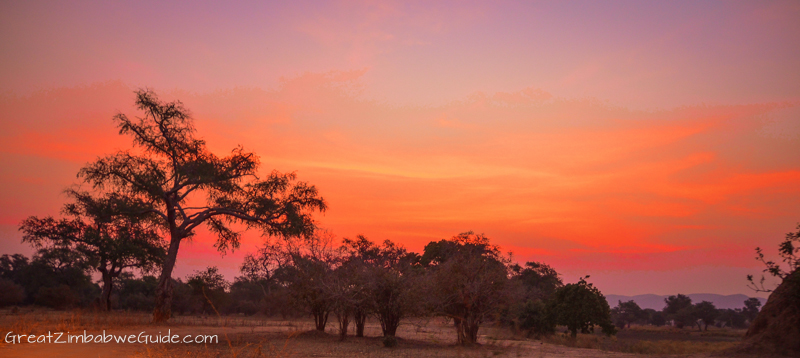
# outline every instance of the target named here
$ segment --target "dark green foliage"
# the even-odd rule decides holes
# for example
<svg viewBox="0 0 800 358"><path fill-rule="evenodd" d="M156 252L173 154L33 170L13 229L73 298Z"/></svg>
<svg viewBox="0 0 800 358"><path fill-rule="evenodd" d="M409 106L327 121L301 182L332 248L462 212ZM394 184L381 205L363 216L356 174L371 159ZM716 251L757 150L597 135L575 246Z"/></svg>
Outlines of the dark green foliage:
<svg viewBox="0 0 800 358"><path fill-rule="evenodd" d="M155 303L155 292L158 282L156 277L147 275L137 279L128 274L121 278L117 296L118 306L121 309L137 311L152 311Z"/></svg>
<svg viewBox="0 0 800 358"><path fill-rule="evenodd" d="M611 310L612 321L615 322L616 326L620 328L630 327L631 323L643 322L647 320L648 314L640 308L638 304L632 300L625 302L619 301L617 306Z"/></svg>
<svg viewBox="0 0 800 358"><path fill-rule="evenodd" d="M755 319L758 313L761 306L761 301L756 298L750 298L743 302L745 303L742 312L751 323Z"/></svg>
<svg viewBox="0 0 800 358"><path fill-rule="evenodd" d="M702 301L702 302L695 304L693 308L695 317L700 320L704 323L704 329L707 330L709 324L713 325L715 319L719 316L719 312L713 304L713 303L706 301Z"/></svg>
<svg viewBox="0 0 800 358"><path fill-rule="evenodd" d="M663 311L667 319L672 320L675 322L676 327L682 328L686 325L694 326L696 319L694 315L691 298L682 294L678 294L677 296L673 295L665 299L665 303L666 305Z"/></svg>
<svg viewBox="0 0 800 358"><path fill-rule="evenodd" d="M593 333L595 326L599 326L604 334L611 335L616 334L616 329L611 321L609 305L600 291L595 287L581 278L578 283L568 284L556 290L553 298L549 301L547 309L553 313L556 324L566 326L574 338L578 332L585 333Z"/></svg>
<svg viewBox="0 0 800 358"><path fill-rule="evenodd" d="M4 278L0 278L0 307L4 307L17 304L22 303L26 296L25 291L23 287L13 282L12 280Z"/></svg>
<svg viewBox="0 0 800 358"><path fill-rule="evenodd" d="M520 282L524 288L524 296L526 299L539 300L546 300L551 297L559 287L563 286L563 282L554 268L546 264L537 262L527 262L524 267L517 264L511 265L510 269L512 273L512 279Z"/></svg>
<svg viewBox="0 0 800 358"><path fill-rule="evenodd" d="M244 277L236 277L234 283L230 286L229 297L230 306L226 307L226 311L232 313L239 313L247 315L253 315L263 311L267 303L265 300L267 295L264 285L268 283L262 283L255 280L251 280Z"/></svg>
<svg viewBox="0 0 800 358"><path fill-rule="evenodd" d="M509 326L513 329L525 331L529 334L536 335L548 334L554 331L554 325L551 315L545 313L545 302L551 299L556 289L563 285L558 273L551 266L538 262L528 262L523 266L514 263L508 267L510 276L505 289L506 302L498 314L497 319L500 324Z"/></svg>
<svg viewBox="0 0 800 358"><path fill-rule="evenodd" d="M68 218L57 220L52 217L41 218L29 217L21 223L20 230L24 232L23 242L28 242L44 255L67 255L69 260L92 268L102 275L103 288L100 300L103 308L107 310L111 310L111 298L115 282L125 269L134 268L142 270L149 270L162 262L165 252L153 215L141 211L143 207L135 200L113 193L97 198L87 193L68 189L67 193L73 201L65 205L63 212Z"/></svg>
<svg viewBox="0 0 800 358"><path fill-rule="evenodd" d="M730 327L740 329L747 328L747 317L743 314L741 309L720 309L716 320L721 327Z"/></svg>
<svg viewBox="0 0 800 358"><path fill-rule="evenodd" d="M646 322L651 325L657 326L658 327L666 325L666 318L663 312L648 308L643 310L646 317Z"/></svg>
<svg viewBox="0 0 800 358"><path fill-rule="evenodd" d="M194 291L191 286L180 279L171 279L171 287L173 287L173 299L171 305L171 310L181 315L201 312L203 305L194 299Z"/></svg>
<svg viewBox="0 0 800 358"><path fill-rule="evenodd" d="M528 299L524 304L519 315L519 328L527 331L536 336L551 334L555 332L556 322L553 312L549 311L545 302L541 300L532 300Z"/></svg>
<svg viewBox="0 0 800 358"><path fill-rule="evenodd" d="M229 285L222 274L220 274L217 267L209 267L201 271L195 271L195 273L187 277L187 284L192 288L192 300L195 307L201 307L202 314L218 314L223 305L227 303L227 289Z"/></svg>
<svg viewBox="0 0 800 358"><path fill-rule="evenodd" d="M0 256L0 278L6 279L23 288L24 292L23 304L38 304L60 309L78 306L83 307L88 307L96 301L100 291L97 285L93 283L88 273L85 263L75 258L69 251L55 250L41 250L31 259L19 254ZM65 298L65 302L58 302L56 292L61 292ZM67 288L69 292L64 291L62 285Z"/></svg>

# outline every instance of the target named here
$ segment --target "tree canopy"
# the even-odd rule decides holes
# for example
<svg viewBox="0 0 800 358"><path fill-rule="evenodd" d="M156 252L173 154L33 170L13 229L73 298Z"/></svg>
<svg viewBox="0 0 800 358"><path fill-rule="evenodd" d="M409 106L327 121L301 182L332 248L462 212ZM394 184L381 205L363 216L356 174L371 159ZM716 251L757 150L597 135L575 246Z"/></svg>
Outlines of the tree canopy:
<svg viewBox="0 0 800 358"><path fill-rule="evenodd" d="M23 242L31 243L45 257L54 255L69 256L72 261L81 263L101 273L103 282L101 300L103 309L111 310L110 296L113 289L114 281L125 269L134 268L149 270L163 261L165 250L157 226L154 225L153 216L144 211L128 198L116 193L109 193L101 197L95 197L87 193L69 189L67 193L74 201L64 206L63 212L68 217L58 220L52 217L41 218L29 217L21 223L20 228L24 233Z"/></svg>
<svg viewBox="0 0 800 358"><path fill-rule="evenodd" d="M605 298L599 290L581 277L578 282L573 284L568 284L556 290L554 297L549 302L549 309L555 317L555 324L566 326L571 333L572 337L576 337L578 332L585 333L592 333L595 326L600 326L603 333L609 335L616 334L616 329L611 322L609 306Z"/></svg>
<svg viewBox="0 0 800 358"><path fill-rule="evenodd" d="M262 178L258 174L260 162L256 155L240 147L234 148L228 156L220 157L209 151L204 140L197 138L194 124L189 112L180 101L161 102L153 91L140 90L136 92L136 106L144 115L133 119L120 112L114 118L121 134L131 136L135 147L131 150L122 150L99 159L81 169L78 176L98 190L124 195L134 201L140 208L139 213L150 213L160 218L160 224L169 237L169 247L161 271L153 320L159 322L170 318L171 277L181 241L192 236L199 226L204 225L217 237L216 248L222 252L239 247L241 228L261 230L265 236L298 236L310 234L316 228L310 214L316 211L325 211L326 205L314 186L296 180L295 173L281 173L274 171Z"/></svg>

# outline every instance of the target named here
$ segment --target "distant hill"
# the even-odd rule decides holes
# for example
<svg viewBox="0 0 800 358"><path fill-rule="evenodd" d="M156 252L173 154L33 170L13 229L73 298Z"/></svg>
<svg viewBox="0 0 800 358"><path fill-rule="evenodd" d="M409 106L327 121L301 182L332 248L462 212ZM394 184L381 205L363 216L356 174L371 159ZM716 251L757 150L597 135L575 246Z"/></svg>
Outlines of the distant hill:
<svg viewBox="0 0 800 358"><path fill-rule="evenodd" d="M605 296L611 308L616 307L619 301L625 302L631 300L635 301L642 309L649 308L657 310L662 310L665 305L664 300L670 295L663 295L647 294L632 296L615 295L611 294ZM742 303L750 297L743 294L725 295L700 293L702 294L688 294L694 304L703 301L710 301L718 308L730 309L741 308L745 305ZM762 302L762 307L766 302L766 298L757 298Z"/></svg>

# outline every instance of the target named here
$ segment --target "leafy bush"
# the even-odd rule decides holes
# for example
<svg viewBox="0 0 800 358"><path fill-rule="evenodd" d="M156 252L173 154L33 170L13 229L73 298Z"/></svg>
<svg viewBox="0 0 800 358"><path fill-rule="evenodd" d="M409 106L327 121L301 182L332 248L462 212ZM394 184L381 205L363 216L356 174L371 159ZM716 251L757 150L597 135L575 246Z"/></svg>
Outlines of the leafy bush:
<svg viewBox="0 0 800 358"><path fill-rule="evenodd" d="M384 347L391 348L396 347L398 343L396 337L391 335L388 335L383 338L383 343Z"/></svg>
<svg viewBox="0 0 800 358"><path fill-rule="evenodd" d="M17 284L10 280L0 278L0 307L3 307L20 303L25 299L25 291L23 287Z"/></svg>

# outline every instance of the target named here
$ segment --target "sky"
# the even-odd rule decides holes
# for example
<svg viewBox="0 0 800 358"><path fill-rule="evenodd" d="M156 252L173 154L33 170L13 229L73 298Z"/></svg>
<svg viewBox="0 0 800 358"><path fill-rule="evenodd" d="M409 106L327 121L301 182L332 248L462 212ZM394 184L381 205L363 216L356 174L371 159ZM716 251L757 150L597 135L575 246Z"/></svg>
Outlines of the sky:
<svg viewBox="0 0 800 358"><path fill-rule="evenodd" d="M373 1L287 2L46 2L0 2L0 253L33 253L21 240L18 224L27 216L57 215L66 198L62 190L78 183L77 170L100 156L131 147L131 138L118 135L111 117L120 112L136 116L133 90L151 88L164 100L180 100L190 109L199 135L220 156L239 145L260 155L263 175L271 171L296 172L298 179L315 185L330 207L315 219L339 238L362 234L375 241L393 240L418 253L426 243L470 230L484 234L518 260L550 263L569 283L586 274L606 294L755 293L746 288L746 274L758 274L763 267L754 260L756 246L777 259L777 244L800 223L800 26L800 4L794 1L749 2L533 1L384 2ZM208 232L201 232L178 253L177 278L214 264L232 279L244 255L255 250L264 239L248 232L240 250L220 256Z"/></svg>

